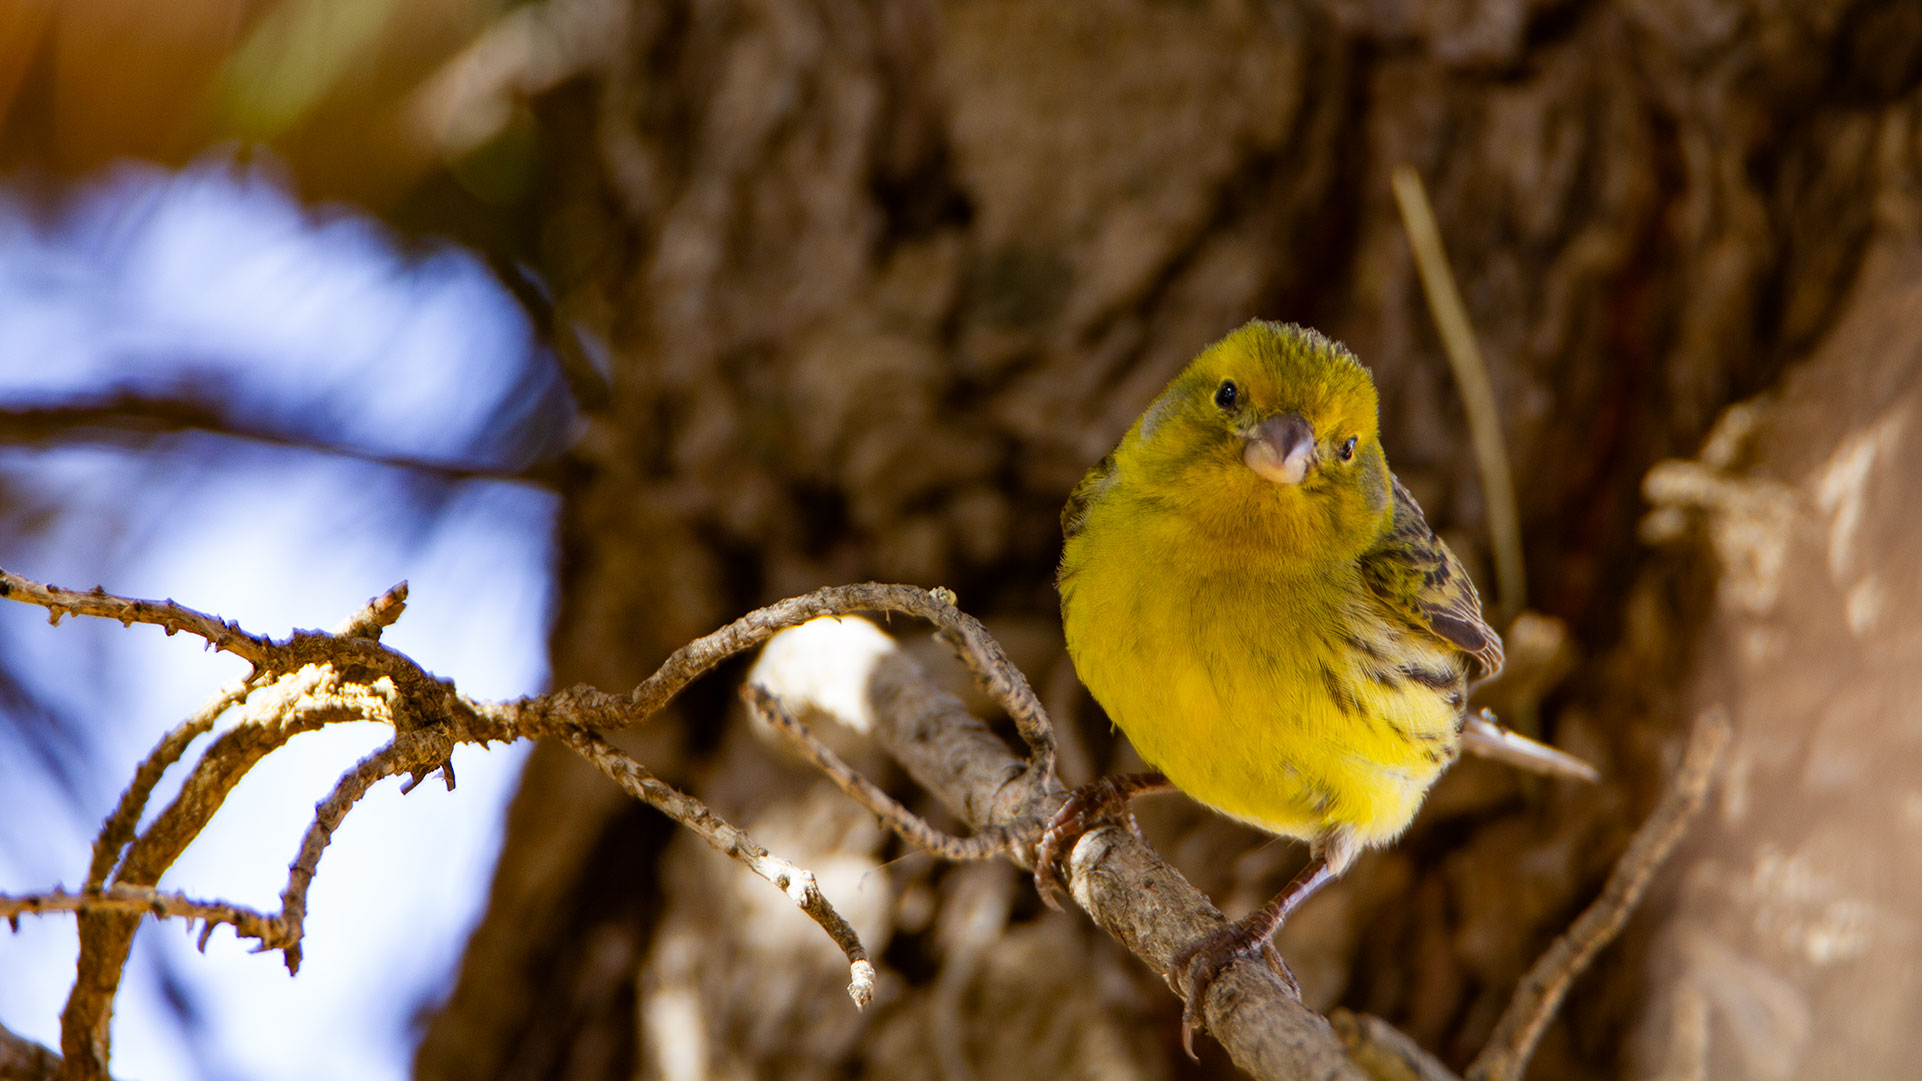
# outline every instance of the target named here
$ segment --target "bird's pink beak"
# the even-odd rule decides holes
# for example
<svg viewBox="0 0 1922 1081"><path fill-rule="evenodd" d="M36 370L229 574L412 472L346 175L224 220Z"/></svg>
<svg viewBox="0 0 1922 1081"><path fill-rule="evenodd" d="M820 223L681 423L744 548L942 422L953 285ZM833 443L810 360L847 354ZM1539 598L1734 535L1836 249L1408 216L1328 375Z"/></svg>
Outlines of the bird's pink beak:
<svg viewBox="0 0 1922 1081"><path fill-rule="evenodd" d="M1316 451L1312 427L1296 413L1281 413L1261 421L1250 435L1244 449L1244 462L1259 475L1275 483L1293 486L1301 484L1314 463Z"/></svg>

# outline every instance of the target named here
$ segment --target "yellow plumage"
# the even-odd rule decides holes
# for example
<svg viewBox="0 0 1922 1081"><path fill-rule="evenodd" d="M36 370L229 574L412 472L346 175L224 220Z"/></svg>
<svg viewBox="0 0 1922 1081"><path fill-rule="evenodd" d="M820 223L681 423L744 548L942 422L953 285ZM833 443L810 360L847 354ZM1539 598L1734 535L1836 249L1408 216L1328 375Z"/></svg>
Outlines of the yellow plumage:
<svg viewBox="0 0 1922 1081"><path fill-rule="evenodd" d="M1260 828L1330 846L1343 856L1399 835L1456 749L1470 655L1416 616L1420 598L1384 596L1364 559L1393 536L1398 502L1420 515L1388 473L1378 442L1375 391L1367 372L1341 346L1300 328L1252 322L1203 352L1133 427L1113 454L1083 482L1063 519L1068 536L1059 577L1068 647L1081 678L1146 760L1192 798ZM1299 484L1277 483L1247 465L1245 446L1261 419L1291 412L1313 433L1313 465ZM1449 585L1467 592L1461 614L1479 624L1479 604L1465 575L1423 524L1418 537L1433 547L1423 558L1450 569ZM1224 382L1235 386L1233 409L1214 400Z"/></svg>
<svg viewBox="0 0 1922 1081"><path fill-rule="evenodd" d="M1172 785L1212 808L1266 830L1311 842L1311 867L1268 906L1186 956L1175 973L1192 1010L1213 973L1240 951L1266 940L1295 904L1342 871L1362 848L1385 843L1400 834L1460 745L1468 680L1500 669L1501 648L1467 576L1388 468L1378 439L1377 396L1370 375L1344 347L1304 328L1252 321L1208 348L1183 371L1077 488L1063 514L1065 545L1059 577L1067 645L1081 679L1158 775L1124 778L1085 789L1065 808L1039 850L1037 875L1048 885L1065 838L1144 791Z"/></svg>
<svg viewBox="0 0 1922 1081"><path fill-rule="evenodd" d="M1138 548L1092 541L1075 553L1088 559L1067 610L1068 643L1080 675L1145 760L1191 797L1237 819L1275 833L1313 841L1347 832L1360 845L1380 844L1400 834L1455 747L1459 711L1427 687L1393 689L1363 677L1340 637L1367 633L1388 656L1412 654L1418 663L1439 668L1448 663L1439 650L1377 627L1381 613L1361 598L1353 569L1330 568L1312 589L1284 571L1222 565L1174 528L1137 533Z"/></svg>

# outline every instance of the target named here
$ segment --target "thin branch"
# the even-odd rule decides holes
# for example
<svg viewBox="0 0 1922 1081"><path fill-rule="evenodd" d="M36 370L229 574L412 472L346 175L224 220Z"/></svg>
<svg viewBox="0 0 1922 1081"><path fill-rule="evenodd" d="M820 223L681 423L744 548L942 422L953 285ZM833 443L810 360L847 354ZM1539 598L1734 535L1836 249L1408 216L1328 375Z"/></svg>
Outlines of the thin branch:
<svg viewBox="0 0 1922 1081"><path fill-rule="evenodd" d="M1517 501L1499 414L1485 364L1474 337L1470 320L1446 258L1439 230L1418 172L1404 163L1393 170L1392 185L1429 307L1459 388L1482 480L1501 610L1511 617L1526 608L1526 586Z"/></svg>
<svg viewBox="0 0 1922 1081"><path fill-rule="evenodd" d="M377 718L393 723L393 707L373 685L347 682L332 668L306 667L277 680L252 695L239 723L212 743L188 775L176 797L129 847L116 876L119 885L150 888L197 837L236 784L257 762L296 735L337 721ZM113 1003L140 918L118 911L89 910L78 913L80 948L75 983L62 1014L62 1047L65 1075L72 1078L106 1077Z"/></svg>
<svg viewBox="0 0 1922 1081"><path fill-rule="evenodd" d="M1680 766L1654 812L1637 831L1595 902L1546 950L1522 980L1487 1044L1465 1073L1469 1081L1517 1081L1523 1073L1542 1032L1572 984L1602 948L1614 939L1704 802L1731 734L1730 722L1721 712L1709 711L1697 718Z"/></svg>
<svg viewBox="0 0 1922 1081"><path fill-rule="evenodd" d="M214 926L222 924L233 926L238 937L259 940L265 948L277 934L277 918L260 912L224 902L196 900L179 893L144 887L117 884L77 893L61 891L21 895L0 894L0 916L15 924L21 914L109 911L166 918L198 919L206 922L199 945L204 950L208 935Z"/></svg>
<svg viewBox="0 0 1922 1081"><path fill-rule="evenodd" d="M1052 728L1024 676L1007 661L1003 652L979 621L955 607L955 594L945 589L930 591L907 585L864 583L827 588L764 607L677 651L629 696L635 706L652 714L696 676L727 658L764 642L776 632L826 616L868 611L898 612L927 620L945 633L943 640L958 650L1002 708L1008 713L1031 752L1031 761L1037 773L1052 773L1055 762Z"/></svg>
<svg viewBox="0 0 1922 1081"><path fill-rule="evenodd" d="M659 711L692 680L731 657L761 645L778 632L824 617L872 611L901 613L924 619L945 633L1002 708L1009 714L1030 751L1030 767L1036 776L1052 775L1056 759L1053 729L1023 675L1012 665L979 621L955 607L953 593L944 589L930 591L907 585L864 583L826 588L760 608L673 652L652 675L626 695L611 695L586 686L576 686L548 696L473 707L475 713L462 737L465 741L563 734L577 727L600 730L639 724Z"/></svg>
<svg viewBox="0 0 1922 1081"><path fill-rule="evenodd" d="M454 785L448 754L473 713L448 685L375 640L405 610L405 582L375 598L343 624L340 635L296 631L285 643L247 632L236 624L178 604L116 597L98 588L84 593L40 583L0 570L0 596L47 607L54 622L67 613L160 625L170 634L185 630L251 662L255 673L240 684L223 691L163 739L142 763L96 839L87 882L80 894L57 892L21 900L17 910L45 910L69 896L78 915L80 946L74 986L62 1015L63 1075L75 1078L106 1077L113 1007L140 914L194 904L208 923L201 944L216 922L231 922L264 948L281 948L291 972L299 965L306 892L321 853L347 810L380 777L411 770L416 780L438 767ZM200 833L233 788L257 762L297 734L336 721L361 719L385 723L397 730L394 743L343 777L305 836L277 917L156 892L153 885ZM232 706L252 696L240 721L203 752L176 796L143 833L134 834L152 791L169 767Z"/></svg>
<svg viewBox="0 0 1922 1081"><path fill-rule="evenodd" d="M211 729L221 715L246 698L251 687L244 680L222 689L191 716L167 733L137 768L133 779L104 823L95 842L85 889L94 891L105 885L127 844L132 841L141 815L154 788L165 773L197 738Z"/></svg>
<svg viewBox="0 0 1922 1081"><path fill-rule="evenodd" d="M406 770L442 769L453 787L449 752L455 742L524 738L553 727L558 719L633 723L655 713L695 676L782 628L830 612L880 609L920 615L947 632L984 681L1000 688L1038 763L1052 769L1052 739L1043 714L1022 699L1026 684L977 621L954 608L951 595L901 586L853 586L827 590L760 610L681 650L632 693L616 699L585 689L493 708L470 703L405 657L372 641L404 608L405 582L377 598L333 635L298 631L284 643L249 633L232 623L177 604L116 597L99 588L82 594L0 571L0 595L49 608L56 616L69 612L188 631L253 663L258 675L274 668L295 670L293 697L268 695L249 713L276 720L272 737L244 724L208 748L178 797L129 851L121 877L129 888L148 887L199 833L239 777L292 734L331 720L365 717L395 726L397 741L349 771L319 808L291 870L280 916L262 929L262 946L283 949L290 971L298 968L306 897L320 856L345 813L378 779ZM855 934L819 893L812 874L764 851L717 817L652 778L637 763L574 727L562 736L627 787L672 813L686 813L713 829L703 835L788 892L849 955L853 980L849 993L861 1005L872 997L873 968ZM70 1072L105 1072L105 1026L135 926L104 905L83 910L81 972L63 1020ZM158 776L220 712L195 720L164 740L104 830L100 849L117 854Z"/></svg>
<svg viewBox="0 0 1922 1081"><path fill-rule="evenodd" d="M307 894L321 858L345 815L379 780L407 771L421 756L406 754L397 740L366 756L338 780L329 796L316 805L316 817L305 832L295 860L289 866L288 884L281 893L282 906L274 941L261 940L264 948L280 948L290 975L296 974L301 962Z"/></svg>
<svg viewBox="0 0 1922 1081"><path fill-rule="evenodd" d="M397 693L380 720L400 728L414 728L467 720L473 709L456 695L451 684L431 676L406 656L369 637L342 636L298 629L283 642L246 631L236 623L172 602L113 596L100 587L84 592L49 585L0 569L0 597L48 608L51 622L57 623L62 615L75 614L115 620L126 626L142 622L162 627L169 635L184 631L206 640L211 647L232 653L253 664L255 677L295 671L310 665L327 665L362 683L384 675ZM348 621L348 627L380 628L399 616L407 589L404 582L375 599Z"/></svg>
<svg viewBox="0 0 1922 1081"><path fill-rule="evenodd" d="M779 631L825 616L874 611L910 614L931 622L1010 717L1031 751L1030 760L1036 774L1053 773L1056 757L1052 727L1027 681L977 619L957 609L952 591L893 584L867 583L830 587L760 608L673 652L654 673L625 695L612 695L581 685L549 696L492 704L467 701L404 655L368 638L298 630L284 642L248 632L235 623L168 601L154 601L115 596L98 587L86 593L49 585L0 569L0 597L46 607L55 623L65 613L161 626L170 634L184 630L251 662L259 673L293 670L311 663L363 669L392 679L399 692L390 721L400 727L418 727L452 721L457 741L481 743L559 734L577 727L604 729L638 724L658 712L691 681L728 658L758 646ZM348 621L345 629L390 624L404 604L406 585L403 581Z"/></svg>
<svg viewBox="0 0 1922 1081"><path fill-rule="evenodd" d="M374 599L341 627L350 637L298 631L285 643L243 631L238 625L177 604L116 597L98 589L84 593L43 584L0 570L0 595L49 608L55 623L64 612L155 624L172 633L185 630L254 664L250 679L215 696L201 711L164 737L140 767L96 840L86 889L79 894L35 895L48 905L69 896L79 917L81 946L76 981L62 1016L63 1075L96 1078L107 1074L108 1023L141 911L164 912L180 904L202 905L203 945L215 922L229 922L263 949L281 948L290 971L298 969L306 893L321 853L349 807L380 777L411 770L417 779L438 766L454 785L448 755L457 736L450 724L470 714L451 688L374 639L404 611L405 582ZM281 915L269 918L242 908L157 893L151 886L198 836L241 776L296 734L349 718L380 721L396 728L396 742L343 777L331 798L321 804L292 866ZM230 707L243 700L274 671L285 673L254 698L242 721L205 751L173 801L139 837L132 836L150 793L169 766ZM145 908L117 902L139 897Z"/></svg>
<svg viewBox="0 0 1922 1081"><path fill-rule="evenodd" d="M932 619L942 629L936 636L967 664L980 689L994 699L1011 718L1028 746L1036 751L1035 760L1038 769L1051 774L1055 772L1058 758L1055 748L1053 726L1024 673L1010 662L999 644L976 619L959 611L957 595L945 588L937 588L931 595L955 617L952 621Z"/></svg>
<svg viewBox="0 0 1922 1081"><path fill-rule="evenodd" d="M851 981L847 991L858 1008L864 1008L873 998L875 969L856 933L819 890L814 873L771 853L738 828L717 815L701 801L662 782L637 761L592 732L578 729L562 733L561 739L637 799L649 803L696 834L713 847L776 886L822 927L849 960Z"/></svg>
<svg viewBox="0 0 1922 1081"><path fill-rule="evenodd" d="M993 858L1011 850L1017 843L1004 831L986 832L965 838L946 833L902 805L853 768L809 731L776 696L757 683L743 684L740 695L749 708L786 738L836 785L910 845L941 858L956 861L971 861Z"/></svg>
<svg viewBox="0 0 1922 1081"><path fill-rule="evenodd" d="M228 416L200 401L123 395L97 403L0 410L0 443L22 445L47 444L85 444L142 449L161 437L193 435L324 455L419 474L449 483L476 480L532 483L550 489L557 487L557 472L551 464L539 464L521 469L509 469L381 452L375 448L288 435L248 425L242 416Z"/></svg>
<svg viewBox="0 0 1922 1081"><path fill-rule="evenodd" d="M271 654L273 644L264 637L250 635L231 622L178 604L172 600L156 601L125 598L106 593L100 586L86 593L48 585L0 569L0 597L41 606L49 610L49 621L56 624L63 614L77 614L115 620L127 626L140 622L162 627L169 636L182 630L206 640L213 648L230 652L260 667Z"/></svg>

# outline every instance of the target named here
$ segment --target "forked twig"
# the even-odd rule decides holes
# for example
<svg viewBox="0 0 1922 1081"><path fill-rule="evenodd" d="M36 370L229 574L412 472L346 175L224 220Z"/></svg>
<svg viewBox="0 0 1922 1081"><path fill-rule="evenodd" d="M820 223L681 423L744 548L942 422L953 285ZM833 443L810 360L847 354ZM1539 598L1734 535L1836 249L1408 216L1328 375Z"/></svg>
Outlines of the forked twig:
<svg viewBox="0 0 1922 1081"><path fill-rule="evenodd" d="M114 876L116 885L150 888L197 837L234 787L255 764L296 735L331 723L370 716L392 717L392 711L370 685L345 682L331 669L309 666L281 677L251 695L240 722L212 742L183 782L180 792L129 845ZM67 1076L105 1077L113 1006L140 916L106 909L84 909L78 913L80 947L74 986L62 1015L62 1048Z"/></svg>
<svg viewBox="0 0 1922 1081"><path fill-rule="evenodd" d="M481 720L513 735L558 734L576 727L599 729L632 725L657 713L692 680L727 659L760 645L780 631L824 617L868 611L908 614L934 624L996 702L1009 715L1030 751L1031 772L1037 776L1053 775L1056 757L1053 729L1026 680L976 618L958 609L952 591L895 584L863 583L825 588L758 609L677 650L628 695L615 696L580 686L550 696L480 708Z"/></svg>
<svg viewBox="0 0 1922 1081"><path fill-rule="evenodd" d="M250 688L245 681L221 689L191 716L167 733L136 769L135 776L104 823L94 845L86 886L86 890L96 890L106 883L127 844L133 840L139 820L155 787L164 774L199 736L206 733L229 708L245 700Z"/></svg>

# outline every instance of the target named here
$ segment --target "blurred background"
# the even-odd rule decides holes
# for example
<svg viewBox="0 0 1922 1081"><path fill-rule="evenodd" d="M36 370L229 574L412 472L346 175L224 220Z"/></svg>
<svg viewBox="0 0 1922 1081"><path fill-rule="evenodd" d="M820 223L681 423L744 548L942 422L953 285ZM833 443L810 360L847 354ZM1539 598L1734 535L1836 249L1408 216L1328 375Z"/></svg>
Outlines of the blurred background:
<svg viewBox="0 0 1922 1081"><path fill-rule="evenodd" d="M1904 1078L1922 1005L1922 707L1922 502L1922 9L1907 0L1568 0L1084 2L784 0L180 0L0 0L0 566L48 582L178 600L269 633L333 624L403 577L413 601L387 640L473 695L504 698L577 682L630 687L674 647L758 603L869 578L948 586L999 635L1067 730L1065 779L1078 784L1131 761L1064 661L1051 579L1064 494L1193 352L1251 316L1310 323L1347 342L1377 374L1389 458L1480 583L1493 586L1480 475L1387 182L1401 164L1423 176L1484 353L1518 477L1527 596L1491 596L1515 665L1486 701L1603 768L1605 783L1578 791L1468 762L1444 779L1408 836L1303 908L1281 940L1312 1005L1378 1012L1457 1067L1474 1055L1526 966L1593 894L1661 788L1681 732L1706 711L1736 724L1727 776L1676 865L1551 1028L1531 1077ZM1177 1078L1233 1076L1218 1047L1180 1057L1177 1000L1080 916L1048 913L1011 866L953 868L904 853L838 793L760 744L734 707L731 666L623 745L784 854L816 869L881 960L879 1001L855 1014L837 952L771 892L553 746L461 751L458 790L382 788L351 816L320 867L300 976L217 933L203 958L179 926L145 926L115 1015L115 1073L138 1078ZM0 892L81 882L90 838L141 754L240 667L152 629L63 622L0 606ZM270 907L316 799L381 733L352 726L300 738L253 774L163 886ZM1302 855L1171 798L1143 809L1150 840L1232 914L1260 903ZM48 916L0 937L0 1025L53 1046L73 967L73 921Z"/></svg>

